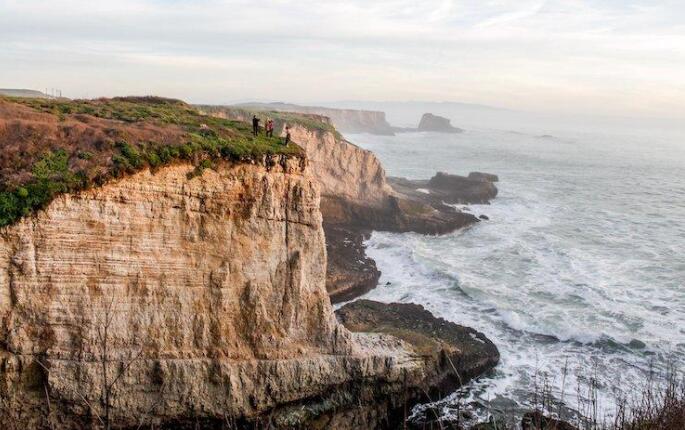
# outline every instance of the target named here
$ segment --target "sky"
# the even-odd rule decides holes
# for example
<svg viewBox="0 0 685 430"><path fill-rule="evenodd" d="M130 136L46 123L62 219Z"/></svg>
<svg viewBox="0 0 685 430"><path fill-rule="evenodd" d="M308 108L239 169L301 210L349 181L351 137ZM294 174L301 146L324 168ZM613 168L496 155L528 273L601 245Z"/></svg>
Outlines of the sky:
<svg viewBox="0 0 685 430"><path fill-rule="evenodd" d="M263 100L311 103L341 100L426 101L450 101L481 104L535 112L581 113L625 117L685 119L685 1L681 0L301 0L0 0L0 88L61 89L64 96L77 97L152 94L179 98L196 103L225 103L234 101Z"/></svg>

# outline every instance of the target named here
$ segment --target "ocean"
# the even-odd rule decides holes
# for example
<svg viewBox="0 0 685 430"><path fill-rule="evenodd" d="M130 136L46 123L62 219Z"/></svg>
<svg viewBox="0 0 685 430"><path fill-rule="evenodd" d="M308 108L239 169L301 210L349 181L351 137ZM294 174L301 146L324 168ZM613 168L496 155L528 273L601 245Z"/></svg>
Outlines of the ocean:
<svg viewBox="0 0 685 430"><path fill-rule="evenodd" d="M494 373L482 377L435 405L444 415L454 414L457 408L472 408L481 418L491 413L524 411L539 403L541 390L553 399L551 413L592 412L601 418L614 414L618 398L639 396L649 380L657 380L671 368L685 369L685 143L671 135L657 138L648 133L559 132L552 135L477 128L456 135L433 133L406 133L395 136L349 135L348 140L377 154L389 175L425 180L440 171L464 175L473 170L499 174L499 196L489 205L460 205L476 215L486 214L490 220L451 234L436 236L374 232L367 242L367 251L382 272L379 286L363 297L384 302L414 302L422 305L439 317L483 331L499 348L502 360Z"/></svg>

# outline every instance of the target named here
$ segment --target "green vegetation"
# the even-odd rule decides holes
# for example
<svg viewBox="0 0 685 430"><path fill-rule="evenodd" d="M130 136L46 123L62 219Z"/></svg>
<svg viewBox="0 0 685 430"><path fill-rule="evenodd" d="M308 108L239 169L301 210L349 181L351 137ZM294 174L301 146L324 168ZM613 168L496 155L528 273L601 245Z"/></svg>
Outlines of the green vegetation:
<svg viewBox="0 0 685 430"><path fill-rule="evenodd" d="M0 225L4 226L29 213L34 209L42 206L58 194L85 186L85 178L77 173L73 173L69 168L67 154L63 149L51 153L47 153L33 165L33 180L11 191L0 192Z"/></svg>
<svg viewBox="0 0 685 430"><path fill-rule="evenodd" d="M334 126L329 123L322 121L318 115L299 113L268 110L251 109L240 107L205 105L197 105L198 109L209 114L218 113L231 113L240 114L245 117L250 117L254 114L260 117L268 116L278 123L283 123L293 125L300 125L308 129L333 133L338 139L342 139L342 135L336 130Z"/></svg>
<svg viewBox="0 0 685 430"><path fill-rule="evenodd" d="M203 115L194 108L180 101L155 97L132 97L91 100L59 100L0 97L0 101L28 106L36 111L53 115L58 119L51 124L39 124L47 129L38 140L28 131L8 138L4 150L10 152L0 167L4 175L0 180L0 227L8 225L28 214L43 207L59 194L81 190L149 167L153 169L175 162L186 161L196 165L194 176L215 165L214 160L236 161L261 158L266 155L302 155L302 149L294 144L283 146L280 138L253 137L250 124ZM76 130L65 139L63 129ZM50 133L55 136L50 144L45 136Z"/></svg>

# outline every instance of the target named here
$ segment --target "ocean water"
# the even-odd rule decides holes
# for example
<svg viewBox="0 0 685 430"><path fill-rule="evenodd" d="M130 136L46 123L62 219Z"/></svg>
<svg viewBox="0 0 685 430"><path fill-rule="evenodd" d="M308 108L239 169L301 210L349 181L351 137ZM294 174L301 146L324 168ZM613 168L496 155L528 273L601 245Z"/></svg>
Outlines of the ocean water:
<svg viewBox="0 0 685 430"><path fill-rule="evenodd" d="M483 331L500 349L501 361L496 370L435 405L445 414L453 413L457 402L473 409L482 417L490 413L523 411L539 401L543 385L556 403L551 412L596 410L599 418L614 414L618 397L636 397L653 374L661 375L671 367L685 368L685 155L685 140L663 137L591 133L528 134L510 131L476 129L460 134L410 133L394 136L350 135L347 139L378 154L389 175L420 179L431 177L437 170L461 175L475 170L499 174L499 196L489 205L466 205L474 215L486 214L491 220L445 236L374 232L367 244L367 251L382 272L379 286L364 297L382 302L417 302L442 318Z"/></svg>

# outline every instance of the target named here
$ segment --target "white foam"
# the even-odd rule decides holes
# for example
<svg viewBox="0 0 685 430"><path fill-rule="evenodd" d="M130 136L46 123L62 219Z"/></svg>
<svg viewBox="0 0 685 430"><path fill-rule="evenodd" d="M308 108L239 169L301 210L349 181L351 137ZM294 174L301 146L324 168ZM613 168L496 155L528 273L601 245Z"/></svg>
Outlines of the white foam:
<svg viewBox="0 0 685 430"><path fill-rule="evenodd" d="M527 395L536 376L546 372L559 398L562 391L562 370L567 363L565 400L570 406L581 407L573 393L593 369L601 386L600 401L609 409L613 406L614 391L640 387L653 359L685 364L685 299L682 293L685 265L678 257L685 246L685 207L675 203L669 190L685 190L681 164L661 157L651 160L641 152L621 151L620 145L588 146L578 149L588 137L576 137L577 145L546 145L526 135L473 131L456 147L453 140L440 141L441 137L416 135L378 140L367 136L366 147L378 152L390 174L424 180L438 170L460 174L476 169L500 174L500 194L492 205L472 205L474 212L487 214L492 220L469 229L438 237L413 234L374 233L367 242L369 256L375 259L382 274L379 287L367 294L372 300L418 302L440 317L481 330L499 347L502 358L495 377L478 381L469 394L484 403L500 395L520 404L531 403ZM626 347L634 338L645 343L650 354Z"/></svg>

